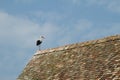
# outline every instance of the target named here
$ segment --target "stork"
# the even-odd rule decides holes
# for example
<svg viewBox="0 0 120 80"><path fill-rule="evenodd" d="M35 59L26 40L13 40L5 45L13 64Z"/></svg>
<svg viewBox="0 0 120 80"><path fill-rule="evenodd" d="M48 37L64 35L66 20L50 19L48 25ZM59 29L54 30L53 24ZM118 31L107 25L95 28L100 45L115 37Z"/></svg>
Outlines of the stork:
<svg viewBox="0 0 120 80"><path fill-rule="evenodd" d="M36 42L36 46L39 46L39 51L40 49L41 44L42 42L44 38L45 40L44 36L41 36L40 39L39 38Z"/></svg>

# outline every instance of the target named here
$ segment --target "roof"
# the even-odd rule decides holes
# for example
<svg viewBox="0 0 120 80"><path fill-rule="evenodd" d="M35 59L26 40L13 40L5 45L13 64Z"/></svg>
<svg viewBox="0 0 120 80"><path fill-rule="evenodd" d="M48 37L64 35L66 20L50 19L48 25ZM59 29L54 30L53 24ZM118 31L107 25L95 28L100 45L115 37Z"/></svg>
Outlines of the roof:
<svg viewBox="0 0 120 80"><path fill-rule="evenodd" d="M29 62L24 69L20 75L19 74L18 80L91 80L106 80L104 79L111 80L115 80L120 79L120 35L115 35L117 36L112 36L101 39L90 41L79 43L72 44L59 47L55 48L47 49L48 50L37 51Z"/></svg>

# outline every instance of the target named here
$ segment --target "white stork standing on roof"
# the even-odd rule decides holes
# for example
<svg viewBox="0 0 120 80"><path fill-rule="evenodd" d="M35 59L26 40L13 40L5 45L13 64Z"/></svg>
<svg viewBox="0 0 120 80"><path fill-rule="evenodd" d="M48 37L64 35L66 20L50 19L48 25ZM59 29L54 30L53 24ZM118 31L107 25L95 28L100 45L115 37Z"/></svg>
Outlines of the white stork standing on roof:
<svg viewBox="0 0 120 80"><path fill-rule="evenodd" d="M41 44L42 42L44 38L45 40L44 36L41 36L40 39L39 38L36 42L36 46L39 46L39 51L40 49Z"/></svg>

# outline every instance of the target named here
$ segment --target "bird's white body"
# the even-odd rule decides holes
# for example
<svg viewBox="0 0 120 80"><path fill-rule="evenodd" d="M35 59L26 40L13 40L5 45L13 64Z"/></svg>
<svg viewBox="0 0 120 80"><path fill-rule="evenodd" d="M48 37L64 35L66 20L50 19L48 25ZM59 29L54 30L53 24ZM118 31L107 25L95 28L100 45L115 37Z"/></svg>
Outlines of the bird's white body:
<svg viewBox="0 0 120 80"><path fill-rule="evenodd" d="M42 41L43 41L44 37L41 36L39 40Z"/></svg>
<svg viewBox="0 0 120 80"><path fill-rule="evenodd" d="M40 39L39 38L36 42L36 46L39 46L39 50L40 50L40 46L43 40L44 38L45 40L44 36L41 36Z"/></svg>

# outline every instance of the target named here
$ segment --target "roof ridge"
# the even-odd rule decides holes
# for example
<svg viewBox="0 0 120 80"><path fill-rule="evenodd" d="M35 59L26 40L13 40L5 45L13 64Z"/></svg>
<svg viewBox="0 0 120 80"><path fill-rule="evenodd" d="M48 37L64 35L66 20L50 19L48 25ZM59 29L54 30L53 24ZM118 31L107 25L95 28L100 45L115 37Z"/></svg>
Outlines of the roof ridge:
<svg viewBox="0 0 120 80"><path fill-rule="evenodd" d="M66 50L76 48L76 46L79 47L82 47L95 44L99 44L102 43L116 40L120 40L120 35L115 35L113 36L105 37L101 39L92 40L88 41L75 43L62 46L54 48L47 49L45 50L37 51L34 55L34 56L38 55L45 54L53 52ZM79 45L80 46L78 46L78 45Z"/></svg>

